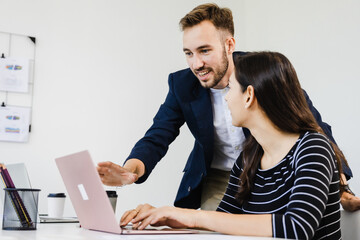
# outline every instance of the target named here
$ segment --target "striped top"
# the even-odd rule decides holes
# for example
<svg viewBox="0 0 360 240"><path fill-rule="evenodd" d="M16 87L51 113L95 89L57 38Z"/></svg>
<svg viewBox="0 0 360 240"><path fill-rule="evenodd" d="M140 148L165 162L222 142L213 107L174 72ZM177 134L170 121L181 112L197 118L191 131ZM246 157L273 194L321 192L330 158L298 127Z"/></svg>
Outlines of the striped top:
<svg viewBox="0 0 360 240"><path fill-rule="evenodd" d="M217 210L218 211L239 214L272 214L272 223L273 237L296 239L341 239L340 222L340 207L339 184L339 177L334 153L328 139L321 134L308 132L303 135L301 135L289 152L277 165L269 169L263 170L259 167L256 174L254 187L249 199L241 205L235 198L239 188L239 177L242 172L242 159L240 155L233 167L226 192Z"/></svg>

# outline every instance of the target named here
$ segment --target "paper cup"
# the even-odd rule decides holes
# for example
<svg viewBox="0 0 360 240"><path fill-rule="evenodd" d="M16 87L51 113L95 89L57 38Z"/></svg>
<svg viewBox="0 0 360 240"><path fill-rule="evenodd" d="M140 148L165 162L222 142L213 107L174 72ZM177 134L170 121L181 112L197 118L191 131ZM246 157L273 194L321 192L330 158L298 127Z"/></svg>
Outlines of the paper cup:
<svg viewBox="0 0 360 240"><path fill-rule="evenodd" d="M111 191L107 190L106 192L111 204L114 211L114 212L116 211L116 207L117 199L118 195L117 195L116 191Z"/></svg>
<svg viewBox="0 0 360 240"><path fill-rule="evenodd" d="M48 202L48 216L54 218L59 218L63 217L64 207L66 196L64 193L51 193L47 196Z"/></svg>

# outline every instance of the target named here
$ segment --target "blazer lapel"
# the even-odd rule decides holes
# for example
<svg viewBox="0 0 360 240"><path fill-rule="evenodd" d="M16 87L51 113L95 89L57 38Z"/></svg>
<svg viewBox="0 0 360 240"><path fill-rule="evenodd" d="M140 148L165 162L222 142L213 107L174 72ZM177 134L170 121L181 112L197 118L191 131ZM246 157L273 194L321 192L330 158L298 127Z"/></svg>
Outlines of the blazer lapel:
<svg viewBox="0 0 360 240"><path fill-rule="evenodd" d="M194 96L194 100L190 102L191 106L199 131L200 142L204 148L210 148L212 153L214 137L213 118L213 113L210 95L208 90L204 88L199 85L199 86L195 88L193 92Z"/></svg>

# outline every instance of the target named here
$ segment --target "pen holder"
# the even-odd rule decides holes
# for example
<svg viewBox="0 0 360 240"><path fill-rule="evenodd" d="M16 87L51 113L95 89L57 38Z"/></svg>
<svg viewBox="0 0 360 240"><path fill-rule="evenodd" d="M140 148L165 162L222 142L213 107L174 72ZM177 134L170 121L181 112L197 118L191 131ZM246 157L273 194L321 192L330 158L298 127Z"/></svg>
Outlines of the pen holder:
<svg viewBox="0 0 360 240"><path fill-rule="evenodd" d="M4 210L3 213L3 223L2 230L36 230L38 207L38 197L40 189L9 188L8 188L5 188Z"/></svg>

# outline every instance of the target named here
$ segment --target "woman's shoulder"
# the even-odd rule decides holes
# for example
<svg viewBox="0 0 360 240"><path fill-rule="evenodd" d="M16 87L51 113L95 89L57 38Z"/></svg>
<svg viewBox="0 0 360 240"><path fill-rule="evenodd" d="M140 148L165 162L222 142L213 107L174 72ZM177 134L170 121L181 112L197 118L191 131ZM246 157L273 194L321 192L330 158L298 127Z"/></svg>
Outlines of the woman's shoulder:
<svg viewBox="0 0 360 240"><path fill-rule="evenodd" d="M294 153L294 159L297 164L306 162L311 161L322 161L334 157L334 151L332 147L329 139L324 135L320 133L316 132L306 132L300 137L299 142L296 149Z"/></svg>
<svg viewBox="0 0 360 240"><path fill-rule="evenodd" d="M307 132L303 134L302 134L300 138L299 139L299 143L297 148L302 148L310 146L327 146L331 148L331 144L330 141L324 134L316 132Z"/></svg>

